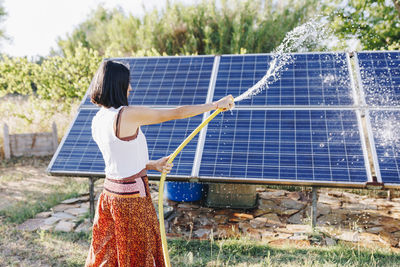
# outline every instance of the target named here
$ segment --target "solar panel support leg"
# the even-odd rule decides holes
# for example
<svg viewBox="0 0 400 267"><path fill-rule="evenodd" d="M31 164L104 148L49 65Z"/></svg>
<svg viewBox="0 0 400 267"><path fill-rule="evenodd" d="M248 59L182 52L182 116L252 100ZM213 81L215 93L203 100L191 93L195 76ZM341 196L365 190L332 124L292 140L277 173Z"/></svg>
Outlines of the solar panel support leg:
<svg viewBox="0 0 400 267"><path fill-rule="evenodd" d="M93 222L94 214L95 216L94 200L95 196L94 195L94 184L97 178L91 177L89 179L89 184L90 202L90 222Z"/></svg>
<svg viewBox="0 0 400 267"><path fill-rule="evenodd" d="M312 187L312 199L311 216L311 222L312 230L314 231L316 226L317 218L317 195L318 187Z"/></svg>

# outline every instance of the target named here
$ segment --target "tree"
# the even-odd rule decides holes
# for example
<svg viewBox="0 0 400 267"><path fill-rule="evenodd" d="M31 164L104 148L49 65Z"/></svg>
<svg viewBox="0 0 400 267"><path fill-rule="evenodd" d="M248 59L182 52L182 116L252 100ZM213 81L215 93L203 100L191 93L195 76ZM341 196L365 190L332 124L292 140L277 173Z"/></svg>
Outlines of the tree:
<svg viewBox="0 0 400 267"><path fill-rule="evenodd" d="M74 54L67 52L65 56L54 56L46 58L40 65L38 64L33 74L33 79L36 89L36 95L43 99L48 99L68 101L72 101L77 98L82 99L101 61L101 59L96 51L85 48L80 44L78 44Z"/></svg>
<svg viewBox="0 0 400 267"><path fill-rule="evenodd" d="M5 8L3 6L3 2L4 1L0 0L0 23L3 23L6 18L7 14ZM4 28L0 28L0 40L7 40L9 39L6 34Z"/></svg>
<svg viewBox="0 0 400 267"><path fill-rule="evenodd" d="M33 93L34 89L34 80L33 76L35 71L36 71L37 65L31 62L26 58L11 58L4 55L0 63L0 97L1 97L7 94L17 94L28 95Z"/></svg>
<svg viewBox="0 0 400 267"><path fill-rule="evenodd" d="M97 52L92 49L88 49L78 44L73 53L67 52L65 56L56 56L48 57L39 62L34 62L30 61L25 57L18 57L10 58L5 56L0 63L0 97L9 94L15 94L35 96L41 99L50 99L56 101L61 101L67 104L70 104L77 99L82 99L86 91L89 86L90 82L100 63L101 59Z"/></svg>
<svg viewBox="0 0 400 267"><path fill-rule="evenodd" d="M345 6L341 0L332 1L325 2L324 11L329 17L332 22L332 27L341 40L346 40L350 38L354 38L358 39L363 50L396 49L400 48L400 0L347 0Z"/></svg>
<svg viewBox="0 0 400 267"><path fill-rule="evenodd" d="M300 1L290 0L283 1L265 0L247 0L243 1L235 0L221 1L220 8L214 0L187 6L179 3L169 5L161 12L154 10L146 13L142 19L137 18L130 15L126 15L120 10L116 9L109 11L100 6L89 19L82 23L66 38L58 40L58 44L62 52L73 51L77 43L82 43L84 47L91 48L97 51L103 56L131 56L139 51L146 51L153 50L160 54L174 55L179 54L207 54L240 53L244 51L255 53L270 52L282 41L286 33L306 20L313 12L316 0L304 0Z"/></svg>

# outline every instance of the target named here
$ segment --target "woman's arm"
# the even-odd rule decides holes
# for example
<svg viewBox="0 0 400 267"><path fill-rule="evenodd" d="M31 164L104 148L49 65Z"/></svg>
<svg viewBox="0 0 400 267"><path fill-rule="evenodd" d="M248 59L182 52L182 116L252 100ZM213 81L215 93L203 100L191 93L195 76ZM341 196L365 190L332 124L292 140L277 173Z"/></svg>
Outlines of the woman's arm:
<svg viewBox="0 0 400 267"><path fill-rule="evenodd" d="M168 157L164 157L157 160L150 160L146 166L146 169L149 170L155 170L161 172L164 170L168 173L170 172L173 166L173 163L167 163L169 156Z"/></svg>
<svg viewBox="0 0 400 267"><path fill-rule="evenodd" d="M133 124L138 127L144 125L156 124L171 120L182 119L191 117L216 109L221 108L225 111L234 108L233 96L229 95L215 102L206 104L181 106L177 108L171 109L157 109L144 107L140 107L130 106L124 110L124 118L129 124Z"/></svg>

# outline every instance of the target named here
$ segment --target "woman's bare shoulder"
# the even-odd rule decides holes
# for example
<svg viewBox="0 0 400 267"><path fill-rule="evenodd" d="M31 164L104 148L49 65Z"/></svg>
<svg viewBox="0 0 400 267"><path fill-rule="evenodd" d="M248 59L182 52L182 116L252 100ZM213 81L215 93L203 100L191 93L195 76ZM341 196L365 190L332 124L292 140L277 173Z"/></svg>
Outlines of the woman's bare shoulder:
<svg viewBox="0 0 400 267"><path fill-rule="evenodd" d="M146 123L153 115L154 109L148 107L142 106L127 106L124 111L124 116L128 121L141 123L139 124Z"/></svg>
<svg viewBox="0 0 400 267"><path fill-rule="evenodd" d="M128 105L130 106L126 106L124 109L124 112L141 112L149 108L144 106L140 106Z"/></svg>
<svg viewBox="0 0 400 267"><path fill-rule="evenodd" d="M142 106L128 106L124 112L126 112L125 116L129 121L138 123L138 124L142 125L155 124L163 122L168 120L177 119L176 109L161 109L153 108Z"/></svg>

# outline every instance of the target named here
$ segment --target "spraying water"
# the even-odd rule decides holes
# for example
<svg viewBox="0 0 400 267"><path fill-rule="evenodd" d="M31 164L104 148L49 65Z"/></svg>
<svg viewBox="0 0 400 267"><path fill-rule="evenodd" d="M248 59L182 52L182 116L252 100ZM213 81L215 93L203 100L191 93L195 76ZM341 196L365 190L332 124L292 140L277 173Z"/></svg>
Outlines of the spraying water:
<svg viewBox="0 0 400 267"><path fill-rule="evenodd" d="M269 87L269 85L277 81L281 77L282 72L286 70L288 65L294 61L293 55L289 53L304 50L306 46L310 44L317 44L322 42L327 37L327 31L324 23L323 23L317 18L309 21L295 28L286 35L282 43L273 51L272 59L270 62L269 67L264 77L245 92L233 100L236 102L250 98L258 94Z"/></svg>
<svg viewBox="0 0 400 267"><path fill-rule="evenodd" d="M379 159L382 161L386 160L386 157L397 156L399 155L400 141L400 123L398 111L390 111L381 107L395 107L399 105L399 101L396 96L396 82L392 80L393 78L390 74L391 69L390 66L394 66L397 58L392 58L389 53L385 59L385 60L388 67L386 72L377 72L369 66L360 64L360 73L367 106L373 107L379 111L377 112L372 111L373 116L371 118L372 125L376 140L385 152L383 154L385 158Z"/></svg>
<svg viewBox="0 0 400 267"><path fill-rule="evenodd" d="M376 141L384 152L383 156L380 160L382 162L386 160L392 160L387 157L399 157L400 139L400 122L398 118L399 115L397 111L381 110L378 109L377 111L372 111L372 115L371 119L373 131L375 135Z"/></svg>

